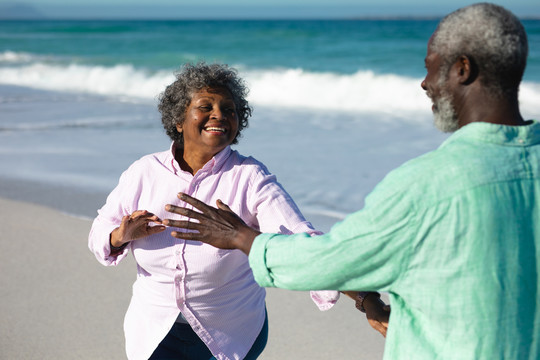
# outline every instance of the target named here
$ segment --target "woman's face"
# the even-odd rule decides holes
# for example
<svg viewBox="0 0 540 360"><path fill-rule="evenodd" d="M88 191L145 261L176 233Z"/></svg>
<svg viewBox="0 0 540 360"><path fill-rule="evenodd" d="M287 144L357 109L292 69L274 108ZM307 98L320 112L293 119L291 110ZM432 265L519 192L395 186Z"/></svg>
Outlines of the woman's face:
<svg viewBox="0 0 540 360"><path fill-rule="evenodd" d="M205 88L193 94L191 101L186 110L185 119L183 124L177 124L177 130L183 133L184 145L184 155L194 156L202 156L209 159L232 143L237 134L239 123L235 105L232 96L228 90L224 88Z"/></svg>

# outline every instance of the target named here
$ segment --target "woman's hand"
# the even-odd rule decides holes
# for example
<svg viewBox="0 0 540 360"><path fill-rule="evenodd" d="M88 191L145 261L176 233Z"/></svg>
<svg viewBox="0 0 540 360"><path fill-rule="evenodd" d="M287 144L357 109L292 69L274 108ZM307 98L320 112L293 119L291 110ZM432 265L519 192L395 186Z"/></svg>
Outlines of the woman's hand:
<svg viewBox="0 0 540 360"><path fill-rule="evenodd" d="M217 204L218 208L213 208L198 200L183 193L179 193L178 198L191 205L201 212L185 208L172 205L166 205L165 209L170 212L185 216L189 220L177 220L165 219L163 222L164 225L175 227L187 230L194 230L197 232L171 232L171 236L187 240L195 240L204 242L221 249L238 249L249 255L251 247L256 236L261 233L250 227L225 204L217 199ZM198 222L189 221L194 219Z"/></svg>
<svg viewBox="0 0 540 360"><path fill-rule="evenodd" d="M161 220L155 215L145 210L138 210L129 215L124 216L120 226L111 232L110 241L111 245L118 248L131 241L135 240L164 231L167 228L161 224ZM150 226L151 222L159 225Z"/></svg>

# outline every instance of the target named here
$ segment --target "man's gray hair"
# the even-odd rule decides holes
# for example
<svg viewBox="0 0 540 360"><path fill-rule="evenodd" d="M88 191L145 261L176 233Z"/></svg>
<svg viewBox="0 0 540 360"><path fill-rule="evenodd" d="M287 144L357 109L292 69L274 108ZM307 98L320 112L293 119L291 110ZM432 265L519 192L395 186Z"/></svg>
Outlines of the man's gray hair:
<svg viewBox="0 0 540 360"><path fill-rule="evenodd" d="M516 95L525 69L528 52L527 36L523 26L517 17L503 7L488 3L479 3L459 9L443 18L433 36L430 49L442 57L441 77L446 78L450 67L462 55L469 57L478 71L480 81L496 96Z"/></svg>

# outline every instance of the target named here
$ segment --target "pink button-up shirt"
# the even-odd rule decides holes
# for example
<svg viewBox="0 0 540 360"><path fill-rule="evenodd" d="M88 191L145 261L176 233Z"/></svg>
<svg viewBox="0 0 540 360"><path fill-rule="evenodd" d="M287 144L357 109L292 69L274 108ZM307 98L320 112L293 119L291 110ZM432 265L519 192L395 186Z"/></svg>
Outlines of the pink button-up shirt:
<svg viewBox="0 0 540 360"><path fill-rule="evenodd" d="M170 150L145 156L131 165L122 175L118 185L111 193L93 223L89 238L89 246L101 263L108 266L118 264L131 249L137 265L137 278L133 286L133 294L124 322L127 356L131 359L147 359L166 335L181 312L192 328L218 359L242 359L248 352L262 328L265 318L265 290L256 284L246 256L238 250L221 250L200 242L177 239L170 235L172 229L131 242L123 252L114 256L110 254L109 235L121 222L122 217L138 210L148 210L162 219L182 217L165 211L165 204L187 205L176 197L177 192L184 192L214 206L217 199L221 199L249 225L263 232L287 234L301 232L317 234L310 223L306 221L293 201L264 165L253 158L243 156L228 147L219 153L194 175L182 170L174 158L174 145ZM332 292L312 292L312 298L322 311L330 308L340 294Z"/></svg>

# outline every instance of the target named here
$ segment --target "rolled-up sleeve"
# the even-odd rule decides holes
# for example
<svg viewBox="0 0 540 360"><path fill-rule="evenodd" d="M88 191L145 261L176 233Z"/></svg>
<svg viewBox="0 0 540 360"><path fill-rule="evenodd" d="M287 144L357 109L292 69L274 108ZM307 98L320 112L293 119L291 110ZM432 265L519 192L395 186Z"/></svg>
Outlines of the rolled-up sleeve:
<svg viewBox="0 0 540 360"><path fill-rule="evenodd" d="M271 275L270 271L266 265L266 246L269 240L278 234L267 234L263 233L256 237L256 238L252 245L249 256L249 260L250 266L253 272L255 280L261 287L276 287L274 283L274 279Z"/></svg>
<svg viewBox="0 0 540 360"><path fill-rule="evenodd" d="M109 238L111 233L119 224L112 223L103 218L98 216L94 221L89 236L89 247L100 263L106 266L115 266L124 258L128 255L128 250L129 246L125 247L122 251L112 256L111 253Z"/></svg>
<svg viewBox="0 0 540 360"><path fill-rule="evenodd" d="M118 185L109 195L104 206L98 210L98 215L94 220L89 235L88 244L89 248L94 254L99 262L106 266L115 266L124 258L128 255L130 246L125 247L121 252L111 255L110 243L109 241L111 232L120 225L123 217L130 214L133 210L131 205L139 192L136 186L133 185L132 179L140 178L133 174L134 170L132 166L121 175Z"/></svg>

